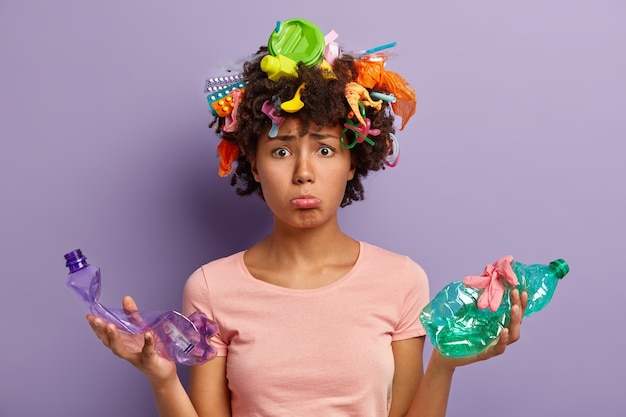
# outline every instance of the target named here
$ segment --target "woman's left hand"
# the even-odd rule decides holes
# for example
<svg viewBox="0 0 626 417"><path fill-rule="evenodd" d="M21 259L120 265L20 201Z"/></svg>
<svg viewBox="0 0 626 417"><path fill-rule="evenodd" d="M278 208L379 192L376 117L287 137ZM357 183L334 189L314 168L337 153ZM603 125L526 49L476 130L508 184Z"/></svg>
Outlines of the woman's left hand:
<svg viewBox="0 0 626 417"><path fill-rule="evenodd" d="M477 354L471 356L454 358L441 355L437 350L433 350L433 359L437 361L440 366L454 368L485 360L500 355L505 352L507 346L519 340L521 323L528 303L528 294L524 292L520 294L518 290L515 289L510 292L511 310L511 316L509 326L503 330L496 342Z"/></svg>

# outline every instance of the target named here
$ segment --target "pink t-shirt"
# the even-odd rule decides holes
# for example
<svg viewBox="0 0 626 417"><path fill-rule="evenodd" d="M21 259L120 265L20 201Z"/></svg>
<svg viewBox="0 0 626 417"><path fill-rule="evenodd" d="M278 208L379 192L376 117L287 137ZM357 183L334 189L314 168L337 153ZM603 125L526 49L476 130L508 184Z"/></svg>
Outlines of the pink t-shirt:
<svg viewBox="0 0 626 417"><path fill-rule="evenodd" d="M199 309L219 324L220 332L211 340L221 355L227 355L227 373L233 417L325 416L387 417L390 405L394 366L391 342L425 335L418 317L419 313L429 300L427 277L422 268L410 258L361 242L359 256L353 268L342 278L321 288L302 290L284 288L255 279L246 269L242 252L206 264L192 274L185 285L182 311L187 315Z"/></svg>

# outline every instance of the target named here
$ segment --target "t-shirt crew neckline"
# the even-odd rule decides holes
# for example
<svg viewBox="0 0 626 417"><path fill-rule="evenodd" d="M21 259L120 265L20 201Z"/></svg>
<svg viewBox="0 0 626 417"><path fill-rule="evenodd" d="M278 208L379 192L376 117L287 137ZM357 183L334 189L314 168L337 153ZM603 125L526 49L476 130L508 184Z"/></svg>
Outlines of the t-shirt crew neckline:
<svg viewBox="0 0 626 417"><path fill-rule="evenodd" d="M366 246L362 241L359 241L359 253L356 261L350 270L346 274L335 281L317 288L307 289L297 289L285 287L269 283L265 281L255 278L250 272L245 264L244 257L245 251L241 251L238 255L238 263L243 272L245 279L252 281L256 285L266 290L270 289L276 292L282 293L306 295L312 295L330 290L342 284L353 276L358 269L365 256Z"/></svg>

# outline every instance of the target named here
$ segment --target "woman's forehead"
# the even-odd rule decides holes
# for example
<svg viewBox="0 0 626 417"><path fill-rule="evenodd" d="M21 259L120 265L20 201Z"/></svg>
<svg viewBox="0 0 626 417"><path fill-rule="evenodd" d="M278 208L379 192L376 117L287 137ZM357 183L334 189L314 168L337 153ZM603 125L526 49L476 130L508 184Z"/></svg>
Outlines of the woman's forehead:
<svg viewBox="0 0 626 417"><path fill-rule="evenodd" d="M283 133L291 132L289 134L296 134L303 136L309 133L320 133L331 132L339 129L339 125L327 124L320 125L312 121L304 121L300 118L296 117L287 117L280 127L278 132Z"/></svg>

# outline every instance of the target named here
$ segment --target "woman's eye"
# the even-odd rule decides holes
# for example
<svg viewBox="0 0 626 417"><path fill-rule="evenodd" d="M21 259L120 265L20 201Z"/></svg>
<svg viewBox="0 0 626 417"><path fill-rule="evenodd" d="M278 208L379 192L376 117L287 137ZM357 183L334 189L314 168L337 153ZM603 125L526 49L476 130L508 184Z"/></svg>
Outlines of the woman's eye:
<svg viewBox="0 0 626 417"><path fill-rule="evenodd" d="M283 148L278 148L272 152L272 154L274 157L283 158L289 155L289 151L287 149Z"/></svg>
<svg viewBox="0 0 626 417"><path fill-rule="evenodd" d="M334 154L334 149L328 146L322 146L318 151L319 154L323 156L330 156Z"/></svg>

